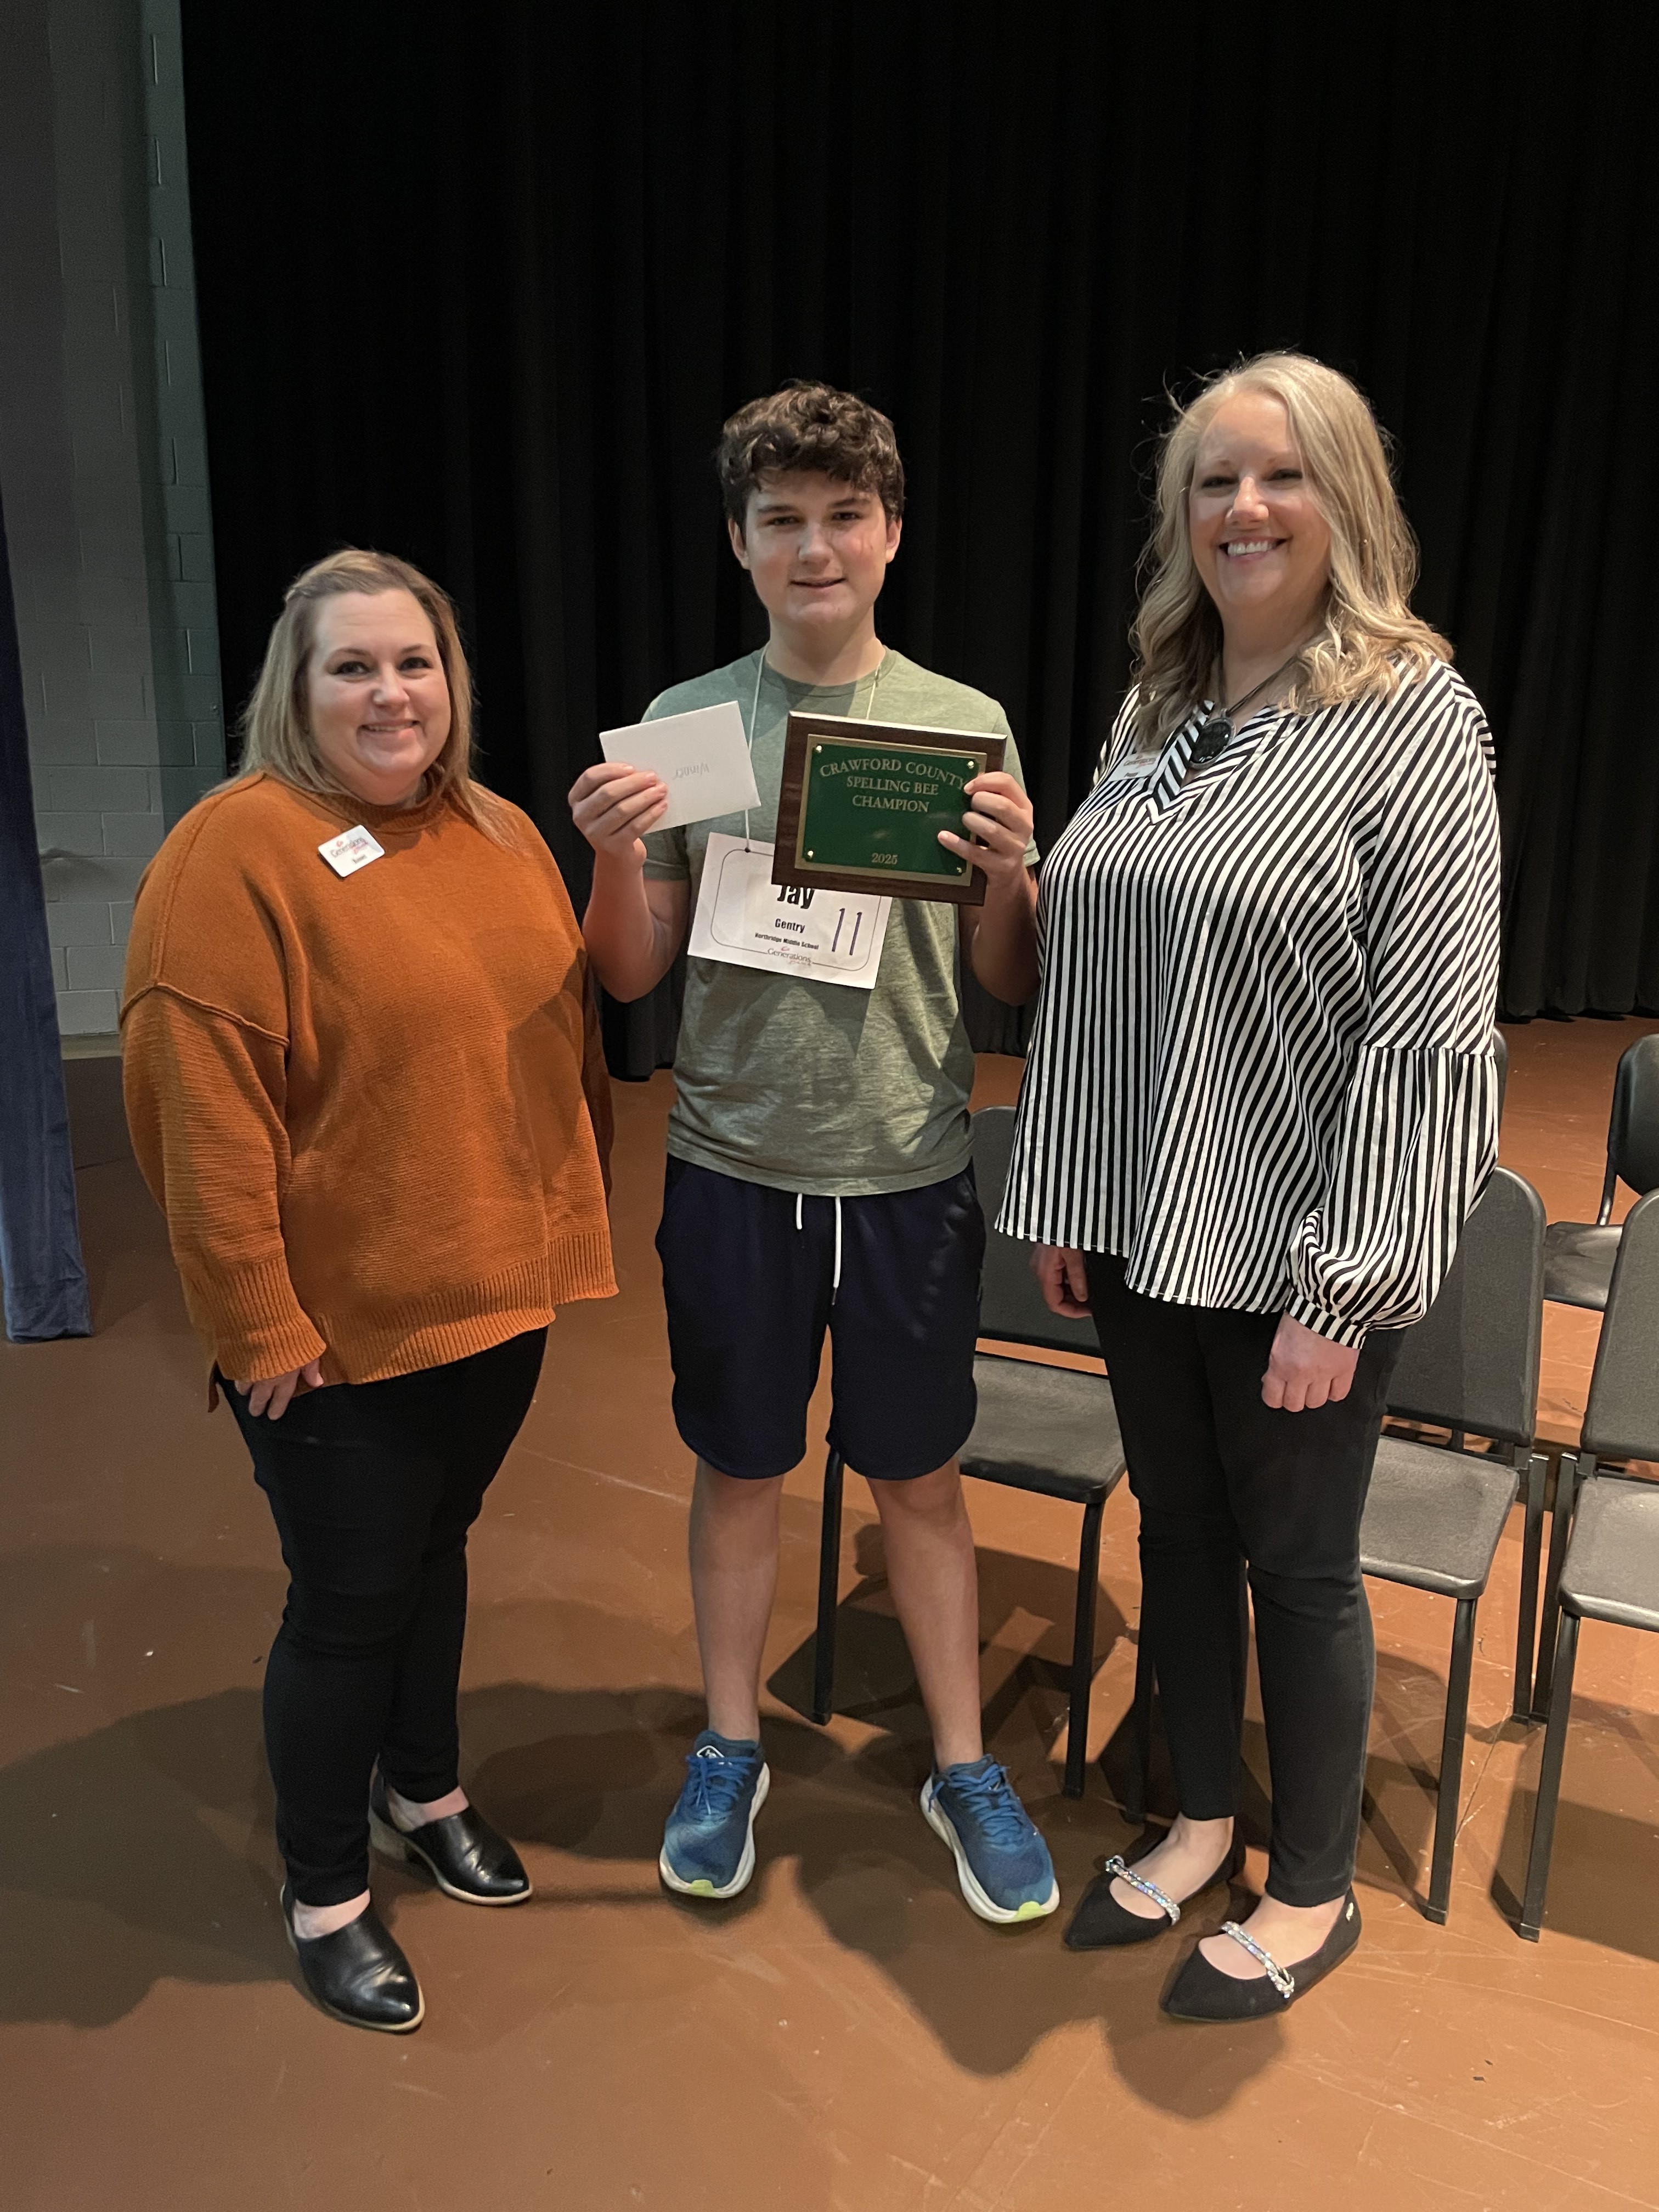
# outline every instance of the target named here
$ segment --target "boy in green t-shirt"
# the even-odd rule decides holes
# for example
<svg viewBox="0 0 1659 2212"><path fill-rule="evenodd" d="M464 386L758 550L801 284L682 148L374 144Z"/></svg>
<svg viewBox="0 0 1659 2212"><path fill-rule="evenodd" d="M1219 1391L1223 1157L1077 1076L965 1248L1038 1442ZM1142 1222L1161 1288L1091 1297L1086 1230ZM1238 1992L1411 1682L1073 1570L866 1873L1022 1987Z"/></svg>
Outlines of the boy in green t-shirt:
<svg viewBox="0 0 1659 2212"><path fill-rule="evenodd" d="M690 1534L690 1572L709 1715L665 1831L659 1869L668 1886L691 1897L730 1898L752 1876L754 1821L769 1789L757 1712L763 1650L776 1583L781 1480L805 1455L805 1418L827 1327L834 1344L831 1444L869 1481L883 1520L889 1578L932 1725L935 1755L921 1809L953 1853L966 1901L982 1917L1004 1923L1043 1917L1060 1901L1048 1849L981 1736L975 1557L956 1458L971 1428L983 1220L972 1182L967 1108L974 1067L957 992L959 955L996 996L1019 1004L1036 986L1033 820L1007 720L993 700L907 661L878 641L873 611L901 536L904 478L890 422L854 396L799 383L745 406L726 424L716 457L732 545L771 619L766 649L659 696L650 717L732 701L744 714L761 807L653 836L668 793L656 775L612 762L586 770L569 794L574 817L596 854L584 932L597 974L612 996L630 1001L653 988L700 923L684 996L659 1249L680 1433L697 1458ZM786 721L793 709L1004 736L1007 769L970 781L963 835L939 832L940 842L986 872L982 908L894 899L872 988L727 961L706 908L736 866L760 867L742 848L774 837Z"/></svg>

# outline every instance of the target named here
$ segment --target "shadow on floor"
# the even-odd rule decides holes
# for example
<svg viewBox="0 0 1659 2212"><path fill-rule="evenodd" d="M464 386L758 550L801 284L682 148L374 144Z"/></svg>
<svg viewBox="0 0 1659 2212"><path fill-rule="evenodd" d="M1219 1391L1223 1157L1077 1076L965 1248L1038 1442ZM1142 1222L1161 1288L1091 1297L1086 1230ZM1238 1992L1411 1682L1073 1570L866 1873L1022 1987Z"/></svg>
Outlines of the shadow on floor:
<svg viewBox="0 0 1659 2212"><path fill-rule="evenodd" d="M1097 2022L1125 2084L1147 2101L1193 2118L1222 2109L1279 2053L1278 2027L1205 2040L1202 2066L1173 2065L1157 1997L1192 1940L1214 1928L1230 1908L1217 1896L1184 1922L1178 1940L1080 1959L1060 1948L1063 1913L1036 1927L996 1930L963 1911L948 1857L919 1817L915 1799L928 1764L925 1730L896 1623L857 1609L848 1623L848 1649L882 1703L882 1732L851 1753L808 1723L785 1714L766 1723L773 1783L756 1884L730 1906L690 1907L658 1895L653 1878L663 1817L700 1718L683 1634L561 1600L481 1607L475 1626L497 1665L573 1676L576 1655L628 1650L634 1685L554 1688L528 1679L499 1680L463 1694L469 1783L489 1814L543 1859L525 1933L603 1899L673 1918L675 1942L761 1916L787 1863L824 1935L877 1966L960 2066L988 2076L1009 2072L1061 2023ZM164 1977L211 1984L289 1979L256 1687L251 1682L144 1710L32 1753L0 1770L0 1882L9 1897L0 1941L0 2019L100 2026L125 2015ZM197 1651L221 1650L250 1662L282 1591L276 1571L167 1566L134 1553L99 1554L68 1546L15 1563L34 1588L98 1571L126 1601L133 1625L163 1619ZM1564 1863L1620 1869L1615 1880L1559 1883L1550 1924L1626 1951L1652 1921L1644 1910L1659 1856L1647 1825L1568 1804L1563 1804ZM1082 1802L1063 1800L1023 1698L999 1741L1051 1843L1064 1894L1074 1900L1103 1856L1133 1841L1094 1768ZM1373 1764L1395 1833L1383 1850L1421 1878L1433 1805L1407 1766ZM1523 1861L1530 1801L1517 1794L1503 1853L1506 1870ZM1036 1568L1020 1602L1036 1612L1052 1569ZM1244 1747L1252 1776L1266 1773L1259 1729ZM144 1683L109 1675L101 1691L112 1700ZM1246 1830L1266 1834L1258 1783ZM755 1940L799 1945L761 1921ZM1063 1695L1038 1685L1030 1692L1063 1711Z"/></svg>
<svg viewBox="0 0 1659 2212"><path fill-rule="evenodd" d="M1565 1755L1562 1787L1540 1940L1567 1935L1613 1952L1659 1962L1659 1823L1580 1802L1571 1797L1576 1735L1582 1755L1584 1736L1597 1730L1629 1739L1628 1717L1620 1708L1575 1694ZM1518 1919L1530 1850L1544 1732L1535 1728L1509 1804L1489 1893L1498 1910L1513 1922ZM1608 1764L1605 1753L1592 1763L1604 1783ZM1637 1745L1640 1765L1650 1767L1646 1746ZM1644 1788L1643 1801L1651 1806L1654 1798Z"/></svg>
<svg viewBox="0 0 1659 2212"><path fill-rule="evenodd" d="M849 1754L811 1724L789 1717L767 1718L765 1742L773 1779L754 1884L737 1900L713 1907L669 1899L641 1900L636 1874L623 1891L566 1869L541 1908L552 1915L613 1896L673 1914L684 1930L726 1933L747 1923L749 1943L763 1953L771 1939L769 1909L775 1884L791 1876L828 1937L876 1966L960 2067L988 2077L1020 2067L1045 2035L1071 2021L1099 2026L1125 2083L1144 2100L1194 2118L1224 2107L1279 2051L1279 2028L1207 2044L1202 2069L1171 2069L1167 2038L1184 2033L1158 2013L1157 1997L1187 1948L1156 1944L1137 1953L1079 1958L1061 1948L1062 1915L1033 1927L995 1929L964 1912L949 1859L921 1818L915 1800L929 1762L917 1707L883 1714L901 1725ZM484 1733L511 1742L476 1769L477 1797L526 1846L548 1845L592 1868L650 1867L702 1708L692 1697L659 1690L554 1692L518 1682L483 1690L466 1704L469 1741ZM1077 1806L1027 1789L1054 1851L1063 1893L1075 1899L1103 1856L1128 1842L1131 1832L1098 1793ZM1194 1936L1213 1930L1228 1910L1218 1896L1190 1923Z"/></svg>
<svg viewBox="0 0 1659 2212"><path fill-rule="evenodd" d="M1074 1567L981 1546L976 1549L981 1646L992 1644L1018 1629L1010 1653L1018 1652L983 1709L986 1741L1001 1736L1022 1701L1030 1700L1039 1732L1048 1742L1065 1717L1070 1688L1072 1636L1078 1582ZM926 1722L918 1700L913 1666L889 1595L881 1525L871 1522L857 1529L853 1541L858 1582L838 1600L832 1711L871 1724L890 1725L903 1736L925 1742ZM765 1685L771 1696L810 1720L816 1638L810 1634L775 1669ZM1126 1620L1103 1589L1097 1601L1093 1662L1096 1672L1127 1632Z"/></svg>

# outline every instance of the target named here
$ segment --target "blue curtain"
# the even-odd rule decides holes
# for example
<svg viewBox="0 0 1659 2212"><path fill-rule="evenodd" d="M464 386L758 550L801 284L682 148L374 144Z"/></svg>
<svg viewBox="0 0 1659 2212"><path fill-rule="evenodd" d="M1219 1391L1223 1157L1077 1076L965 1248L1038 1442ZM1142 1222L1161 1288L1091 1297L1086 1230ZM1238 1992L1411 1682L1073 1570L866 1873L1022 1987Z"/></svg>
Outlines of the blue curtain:
<svg viewBox="0 0 1659 2212"><path fill-rule="evenodd" d="M34 1341L92 1334L88 1290L81 1253L70 1141L43 892L37 852L21 665L3 517L0 508L0 1257L7 1335L14 1341Z"/></svg>

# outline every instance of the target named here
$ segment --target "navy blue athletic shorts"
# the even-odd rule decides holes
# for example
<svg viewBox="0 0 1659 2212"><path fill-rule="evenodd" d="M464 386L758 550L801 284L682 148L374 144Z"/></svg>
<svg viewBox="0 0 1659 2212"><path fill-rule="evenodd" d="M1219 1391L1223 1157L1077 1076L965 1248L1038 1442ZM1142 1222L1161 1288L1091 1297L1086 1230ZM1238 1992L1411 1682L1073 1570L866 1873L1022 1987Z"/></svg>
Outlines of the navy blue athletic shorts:
<svg viewBox="0 0 1659 2212"><path fill-rule="evenodd" d="M827 1440L860 1475L877 1480L911 1480L949 1462L969 1437L977 1407L972 1374L986 1228L971 1170L916 1190L839 1200L797 1194L729 1176L670 1156L658 1239L674 1375L673 1415L684 1443L714 1468L739 1479L781 1476L805 1457L807 1405L817 1382L826 1327L832 1339L832 1415Z"/></svg>

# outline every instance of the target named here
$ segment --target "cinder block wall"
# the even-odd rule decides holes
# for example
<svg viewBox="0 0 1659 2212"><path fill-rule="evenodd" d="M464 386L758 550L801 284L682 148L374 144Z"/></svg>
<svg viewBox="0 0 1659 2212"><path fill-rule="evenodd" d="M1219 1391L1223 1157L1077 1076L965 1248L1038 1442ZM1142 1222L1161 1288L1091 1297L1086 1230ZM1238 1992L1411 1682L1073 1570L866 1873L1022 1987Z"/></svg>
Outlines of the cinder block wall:
<svg viewBox="0 0 1659 2212"><path fill-rule="evenodd" d="M61 1025L65 1034L112 1033L137 878L167 830L225 770L188 198L178 0L7 0L6 64L0 78L0 496L3 496L26 690L32 768Z"/></svg>

